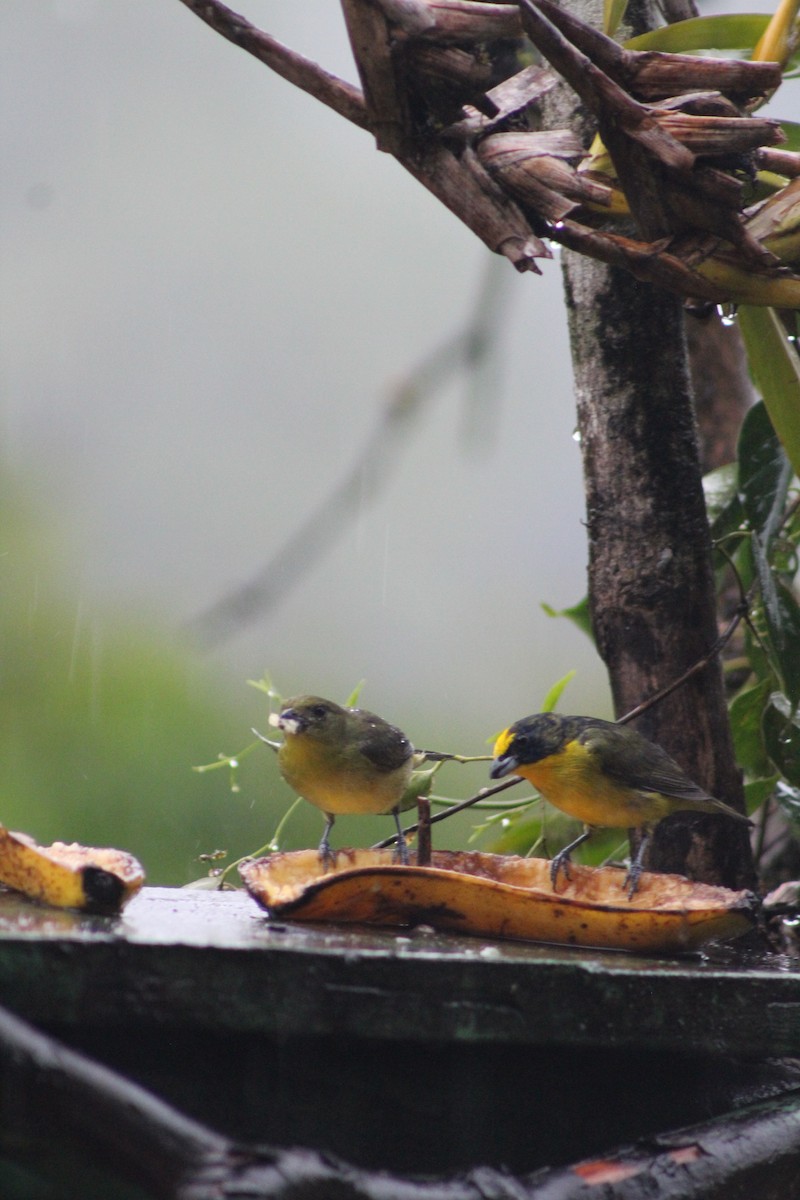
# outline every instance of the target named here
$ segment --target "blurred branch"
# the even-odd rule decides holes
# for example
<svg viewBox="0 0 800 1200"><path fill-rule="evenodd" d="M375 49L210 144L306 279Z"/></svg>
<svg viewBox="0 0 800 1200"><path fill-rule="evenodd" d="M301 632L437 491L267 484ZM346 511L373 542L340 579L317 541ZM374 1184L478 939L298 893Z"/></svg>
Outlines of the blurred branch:
<svg viewBox="0 0 800 1200"><path fill-rule="evenodd" d="M217 0L181 0L191 11L220 35L254 56L286 80L314 97L364 130L370 127L363 95L359 89L324 70L321 66L290 49Z"/></svg>
<svg viewBox="0 0 800 1200"><path fill-rule="evenodd" d="M0 1008L0 1095L4 1112L0 1141L4 1155L32 1160L45 1173L62 1174L58 1184L63 1183L65 1145L72 1146L85 1164L107 1163L113 1182L134 1181L147 1189L147 1194L167 1200L177 1197L186 1179L217 1171L232 1149L227 1139L179 1112L125 1077L73 1050L31 1026L5 1008ZM70 1194L80 1194L80 1183L72 1179L76 1190Z"/></svg>
<svg viewBox="0 0 800 1200"><path fill-rule="evenodd" d="M188 631L205 647L217 646L279 603L385 487L399 455L433 396L461 370L472 372L485 361L496 343L501 311L500 292L506 278L498 261L490 260L472 312L464 327L429 352L393 389L385 409L361 453L341 482L329 493L257 574L188 622Z"/></svg>
<svg viewBox="0 0 800 1200"><path fill-rule="evenodd" d="M537 273L536 258L551 258L551 252L535 233L519 206L486 173L471 154L460 160L445 146L435 143L406 145L398 138L390 144L398 162L462 221L493 251L508 258L519 271L531 270ZM286 47L217 0L180 0L197 16L222 36L254 56L288 81L319 100L356 125L377 135L382 131L380 114L370 113L363 93L353 85L341 80L310 60ZM390 55L389 41L373 38L368 45L377 57ZM375 21L386 21L375 12Z"/></svg>
<svg viewBox="0 0 800 1200"><path fill-rule="evenodd" d="M412 1178L351 1165L326 1152L237 1142L178 1111L141 1086L45 1034L3 1008L0 1012L0 1055L3 1113L0 1141L6 1160L32 1166L35 1178L46 1195L98 1195L96 1168L102 1163L114 1195L130 1192L130 1183L158 1200L218 1200L222 1197L249 1197L253 1200L310 1200L314 1197L346 1196L353 1200L482 1200L490 1196L532 1200L578 1200L595 1191L622 1200L665 1200L676 1195L675 1180L679 1173L682 1198L696 1200L713 1196L754 1195L766 1200L796 1194L800 1100L796 1089L782 1092L761 1103L744 1102L737 1110L676 1130L661 1132L575 1163L514 1175L502 1167L478 1165L452 1177ZM76 1179L76 1161L85 1172Z"/></svg>

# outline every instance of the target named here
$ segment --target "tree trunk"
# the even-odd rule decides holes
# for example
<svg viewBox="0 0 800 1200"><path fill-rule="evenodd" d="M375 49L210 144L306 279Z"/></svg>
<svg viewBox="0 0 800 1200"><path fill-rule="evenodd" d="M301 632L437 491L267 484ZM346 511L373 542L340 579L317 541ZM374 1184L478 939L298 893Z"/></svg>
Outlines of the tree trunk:
<svg viewBox="0 0 800 1200"><path fill-rule="evenodd" d="M715 592L681 304L678 299L623 272L564 251L563 266L585 482L589 554L589 598L597 646L608 670L616 714L622 715L670 683L709 652L717 637ZM638 730L665 747L700 785L743 812L742 780L734 759L719 660L715 657L703 670L636 720ZM756 881L747 832L727 819L680 814L661 823L648 851L648 866L734 887L753 887ZM647 27L646 11L635 11L636 33ZM579 16L599 18L578 4Z"/></svg>

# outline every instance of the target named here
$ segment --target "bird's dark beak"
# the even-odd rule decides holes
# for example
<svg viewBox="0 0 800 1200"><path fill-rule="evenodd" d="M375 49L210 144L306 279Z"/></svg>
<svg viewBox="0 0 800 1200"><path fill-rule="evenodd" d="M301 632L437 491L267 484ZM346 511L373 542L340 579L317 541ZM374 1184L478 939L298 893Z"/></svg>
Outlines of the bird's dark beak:
<svg viewBox="0 0 800 1200"><path fill-rule="evenodd" d="M507 755L501 756L494 760L490 768L489 773L490 778L495 779L499 779L514 773L520 764L518 758L513 755Z"/></svg>

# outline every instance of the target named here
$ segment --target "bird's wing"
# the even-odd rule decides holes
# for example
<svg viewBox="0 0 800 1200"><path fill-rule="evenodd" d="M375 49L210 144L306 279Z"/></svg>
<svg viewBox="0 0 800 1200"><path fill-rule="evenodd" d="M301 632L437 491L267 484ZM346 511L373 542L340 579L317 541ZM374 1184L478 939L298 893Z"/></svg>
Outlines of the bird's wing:
<svg viewBox="0 0 800 1200"><path fill-rule="evenodd" d="M689 778L672 758L660 746L646 741L631 743L624 729L605 726L599 727L588 726L581 734L579 738L595 756L604 774L619 783L643 791L656 792L682 800L714 799L707 792Z"/></svg>
<svg viewBox="0 0 800 1200"><path fill-rule="evenodd" d="M360 753L379 770L389 772L404 766L410 759L413 753L413 748L408 738L396 727L387 723L382 719L361 709L362 730L359 742Z"/></svg>

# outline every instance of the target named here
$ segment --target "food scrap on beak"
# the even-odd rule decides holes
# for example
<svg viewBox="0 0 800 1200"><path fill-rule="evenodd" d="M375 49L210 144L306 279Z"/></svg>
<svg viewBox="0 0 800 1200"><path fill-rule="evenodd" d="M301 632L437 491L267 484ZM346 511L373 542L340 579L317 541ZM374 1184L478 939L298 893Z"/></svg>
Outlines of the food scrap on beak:
<svg viewBox="0 0 800 1200"><path fill-rule="evenodd" d="M269 719L269 724L291 735L295 735L303 731L306 727L306 723L301 716L297 714L291 709L287 709L279 714L271 713Z"/></svg>

